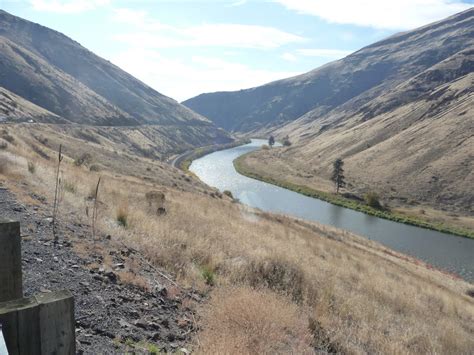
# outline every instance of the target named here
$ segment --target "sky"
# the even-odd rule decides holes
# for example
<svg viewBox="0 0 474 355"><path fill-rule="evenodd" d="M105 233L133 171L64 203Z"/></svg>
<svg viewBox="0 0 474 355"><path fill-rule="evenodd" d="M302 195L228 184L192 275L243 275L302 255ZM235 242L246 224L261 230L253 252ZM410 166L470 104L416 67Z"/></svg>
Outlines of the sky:
<svg viewBox="0 0 474 355"><path fill-rule="evenodd" d="M249 0L215 0L211 1L167 0L0 0L0 8L13 14L62 32L93 52L119 66L158 91L179 101L207 92L238 90L256 86L309 71L331 61L342 58L354 51L398 32L412 29L446 17L474 6L474 0Z"/></svg>

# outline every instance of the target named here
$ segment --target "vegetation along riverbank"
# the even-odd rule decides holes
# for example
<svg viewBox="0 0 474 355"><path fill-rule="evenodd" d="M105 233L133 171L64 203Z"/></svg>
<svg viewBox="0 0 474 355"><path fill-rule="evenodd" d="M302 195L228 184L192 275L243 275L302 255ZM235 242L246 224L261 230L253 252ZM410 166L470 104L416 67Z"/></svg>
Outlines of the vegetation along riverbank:
<svg viewBox="0 0 474 355"><path fill-rule="evenodd" d="M291 190L304 195L315 198L343 207L348 208L374 216L402 223L456 235L470 238L474 238L474 231L445 224L446 223L435 223L424 220L420 217L407 215L391 211L388 208L382 209L375 208L357 200L338 194L317 190L309 187L278 179L258 173L248 167L245 163L245 159L251 152L241 156L234 160L234 166L237 172L245 176Z"/></svg>

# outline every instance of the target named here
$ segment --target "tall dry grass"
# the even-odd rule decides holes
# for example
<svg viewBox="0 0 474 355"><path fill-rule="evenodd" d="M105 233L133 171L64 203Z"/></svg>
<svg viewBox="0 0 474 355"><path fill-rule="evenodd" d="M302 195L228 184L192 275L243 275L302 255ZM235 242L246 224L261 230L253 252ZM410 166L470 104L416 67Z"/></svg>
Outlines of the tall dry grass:
<svg viewBox="0 0 474 355"><path fill-rule="evenodd" d="M149 260L175 274L181 283L206 290L210 288L203 275L203 268L213 274L215 294L202 313L202 332L199 336L199 348L232 353L250 353L271 346L262 339L252 340L248 332L248 324L255 325L254 333L266 334L278 344L273 352L304 352L308 344L304 329L308 329L313 337L311 347L326 347L349 353L470 353L474 347L474 301L466 293L470 285L386 251L384 247L337 229L255 211L230 201L170 188L159 188L165 193L167 214L159 217L147 207L146 193L156 188L152 184L139 178L102 171L101 195L97 221L98 234L108 234L142 251ZM64 195L62 218L78 218L89 221L86 214L91 186L97 181L98 174L73 165L71 160L65 160L63 174L65 179L75 179L76 193ZM30 187L50 198L54 192L54 167L46 160L37 158L37 174L27 174L27 161L34 157L28 150L16 147L17 170ZM127 229L117 223L117 206L127 206ZM296 342L286 342L288 334L296 334ZM236 340L223 341L231 332ZM213 313L217 317L214 324L209 318ZM247 302L250 312L244 310ZM275 327L266 327L273 322Z"/></svg>
<svg viewBox="0 0 474 355"><path fill-rule="evenodd" d="M224 354L228 353L245 354L312 354L312 336L309 329L307 317L300 310L297 305L274 293L264 289L255 289L248 287L233 287L220 289L213 294L210 303L201 313L201 324L203 331L199 334L197 354Z"/></svg>

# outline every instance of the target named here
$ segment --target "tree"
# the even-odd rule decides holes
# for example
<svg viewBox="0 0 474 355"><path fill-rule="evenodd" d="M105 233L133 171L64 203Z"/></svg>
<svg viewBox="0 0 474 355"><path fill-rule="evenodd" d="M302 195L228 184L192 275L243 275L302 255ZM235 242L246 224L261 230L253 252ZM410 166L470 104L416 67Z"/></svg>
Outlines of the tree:
<svg viewBox="0 0 474 355"><path fill-rule="evenodd" d="M272 135L269 137L268 144L270 147L274 147L272 146L275 144L275 140L273 136Z"/></svg>
<svg viewBox="0 0 474 355"><path fill-rule="evenodd" d="M336 192L338 195L340 187L341 188L346 186L345 180L344 171L343 167L344 163L342 159L338 158L333 164L333 173L331 179L335 184Z"/></svg>

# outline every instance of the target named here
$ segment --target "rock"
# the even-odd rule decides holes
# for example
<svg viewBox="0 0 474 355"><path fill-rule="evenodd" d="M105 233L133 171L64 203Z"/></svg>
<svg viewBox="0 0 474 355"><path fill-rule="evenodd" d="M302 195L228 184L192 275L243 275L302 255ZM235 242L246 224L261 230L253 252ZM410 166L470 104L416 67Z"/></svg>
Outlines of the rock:
<svg viewBox="0 0 474 355"><path fill-rule="evenodd" d="M169 323L168 319L163 319L161 322L161 323L164 327L169 328Z"/></svg>
<svg viewBox="0 0 474 355"><path fill-rule="evenodd" d="M149 326L149 322L143 319L138 319L138 320L134 322L134 325L140 328L144 329L148 329Z"/></svg>
<svg viewBox="0 0 474 355"><path fill-rule="evenodd" d="M105 272L105 277L107 277L108 278L110 282L115 283L118 281L118 277L114 272L110 271L106 273Z"/></svg>
<svg viewBox="0 0 474 355"><path fill-rule="evenodd" d="M93 275L93 277L94 279L99 281L104 282L105 280L102 276L95 274L97 275Z"/></svg>
<svg viewBox="0 0 474 355"><path fill-rule="evenodd" d="M166 339L171 342L175 341L176 337L176 336L173 332L169 332L171 333L168 333ZM171 347L171 344L170 345Z"/></svg>
<svg viewBox="0 0 474 355"><path fill-rule="evenodd" d="M115 269L113 270L120 269L124 269L125 267L124 263L118 263L116 264L115 264L113 268Z"/></svg>
<svg viewBox="0 0 474 355"><path fill-rule="evenodd" d="M130 328L133 326L130 323L122 319L119 320L119 325L123 328Z"/></svg>

